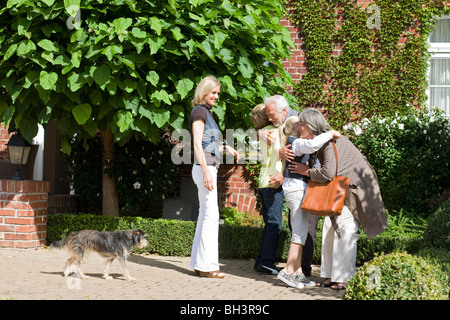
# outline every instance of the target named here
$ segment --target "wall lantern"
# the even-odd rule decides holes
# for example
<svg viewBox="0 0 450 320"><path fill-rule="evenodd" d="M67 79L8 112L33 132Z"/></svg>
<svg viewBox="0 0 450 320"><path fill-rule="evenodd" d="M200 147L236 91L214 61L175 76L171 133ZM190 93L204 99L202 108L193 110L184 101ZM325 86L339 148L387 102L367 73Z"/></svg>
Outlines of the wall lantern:
<svg viewBox="0 0 450 320"><path fill-rule="evenodd" d="M27 164L28 158L31 148L31 144L26 141L22 136L18 130L16 134L11 136L11 137L7 144L10 162L10 163L16 167L16 171L14 175L11 179L14 180L24 180L20 173L20 170L22 166Z"/></svg>

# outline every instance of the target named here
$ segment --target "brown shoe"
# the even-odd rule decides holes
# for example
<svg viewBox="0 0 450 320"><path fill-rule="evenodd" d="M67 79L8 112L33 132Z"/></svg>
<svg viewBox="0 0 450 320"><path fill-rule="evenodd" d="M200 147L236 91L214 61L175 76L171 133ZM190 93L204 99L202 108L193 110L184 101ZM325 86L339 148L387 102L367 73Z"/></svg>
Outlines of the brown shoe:
<svg viewBox="0 0 450 320"><path fill-rule="evenodd" d="M223 279L225 276L225 274L219 271L212 271L208 272L198 271L196 269L197 274L201 277L216 278Z"/></svg>

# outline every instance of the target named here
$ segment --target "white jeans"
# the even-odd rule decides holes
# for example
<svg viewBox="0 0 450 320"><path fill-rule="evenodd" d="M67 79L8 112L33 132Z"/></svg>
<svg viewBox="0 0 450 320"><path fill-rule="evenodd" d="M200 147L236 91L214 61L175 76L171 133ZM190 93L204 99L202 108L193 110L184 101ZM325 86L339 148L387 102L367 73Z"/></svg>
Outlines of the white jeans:
<svg viewBox="0 0 450 320"><path fill-rule="evenodd" d="M217 183L217 170L215 166L207 166L213 179L214 190L210 191L204 186L203 179L203 173L199 165L193 165L192 170L192 174L193 180L197 186L198 190L199 208L199 214L191 254L190 268L200 271L206 272L219 270L218 255L218 239L219 217Z"/></svg>
<svg viewBox="0 0 450 320"><path fill-rule="evenodd" d="M329 217L325 218L323 226L321 265L321 277L330 278L332 282L346 283L356 272L356 260L358 233L359 225L348 208L344 206L341 215L336 218L336 222L340 229L341 238L338 237L332 225Z"/></svg>
<svg viewBox="0 0 450 320"><path fill-rule="evenodd" d="M287 205L290 210L290 214L291 234L291 242L298 244L305 245L308 233L308 214L302 211L301 206L305 190L300 189L293 191L286 191L284 195Z"/></svg>

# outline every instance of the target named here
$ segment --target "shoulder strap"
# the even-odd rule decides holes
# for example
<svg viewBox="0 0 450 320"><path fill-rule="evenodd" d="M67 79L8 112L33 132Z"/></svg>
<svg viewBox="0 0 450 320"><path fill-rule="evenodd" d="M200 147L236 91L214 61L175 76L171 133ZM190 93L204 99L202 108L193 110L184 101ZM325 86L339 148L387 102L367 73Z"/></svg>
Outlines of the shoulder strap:
<svg viewBox="0 0 450 320"><path fill-rule="evenodd" d="M338 170L338 157L335 139L333 139L332 142L333 145L336 158L336 172L335 176L337 176Z"/></svg>

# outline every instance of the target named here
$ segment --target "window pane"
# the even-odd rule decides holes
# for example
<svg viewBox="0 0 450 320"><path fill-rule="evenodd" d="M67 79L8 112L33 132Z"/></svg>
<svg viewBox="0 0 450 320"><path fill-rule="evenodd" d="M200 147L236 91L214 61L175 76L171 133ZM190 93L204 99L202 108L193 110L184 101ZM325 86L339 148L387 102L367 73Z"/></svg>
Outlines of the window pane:
<svg viewBox="0 0 450 320"><path fill-rule="evenodd" d="M430 72L430 85L450 85L450 59L433 59L432 57L431 61Z"/></svg>
<svg viewBox="0 0 450 320"><path fill-rule="evenodd" d="M436 25L430 37L430 42L442 43L446 42L450 43L450 19L441 19L439 20L438 20Z"/></svg>
<svg viewBox="0 0 450 320"><path fill-rule="evenodd" d="M430 88L430 105L429 103L430 108L438 107L440 109L444 111L446 115L450 115L450 87L448 88Z"/></svg>

